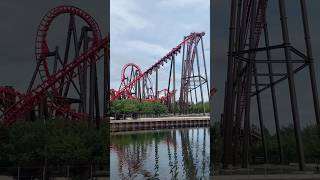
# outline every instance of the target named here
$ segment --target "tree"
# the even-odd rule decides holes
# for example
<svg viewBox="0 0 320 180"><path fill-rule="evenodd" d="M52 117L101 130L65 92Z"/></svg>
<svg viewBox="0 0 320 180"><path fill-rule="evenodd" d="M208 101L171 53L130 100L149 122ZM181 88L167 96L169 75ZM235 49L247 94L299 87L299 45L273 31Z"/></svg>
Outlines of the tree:
<svg viewBox="0 0 320 180"><path fill-rule="evenodd" d="M163 104L159 102L154 102L152 106L153 106L154 114L158 115L163 114L168 112L168 108Z"/></svg>

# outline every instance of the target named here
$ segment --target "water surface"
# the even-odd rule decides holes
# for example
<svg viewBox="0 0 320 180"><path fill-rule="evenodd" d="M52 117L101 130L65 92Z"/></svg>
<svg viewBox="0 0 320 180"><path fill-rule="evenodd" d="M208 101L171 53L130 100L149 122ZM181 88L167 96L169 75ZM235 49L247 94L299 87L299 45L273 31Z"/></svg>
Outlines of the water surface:
<svg viewBox="0 0 320 180"><path fill-rule="evenodd" d="M209 169L210 149L209 128L190 128L186 129L156 130L152 131L121 133L122 134L111 135L110 169L111 179L193 179L209 179Z"/></svg>

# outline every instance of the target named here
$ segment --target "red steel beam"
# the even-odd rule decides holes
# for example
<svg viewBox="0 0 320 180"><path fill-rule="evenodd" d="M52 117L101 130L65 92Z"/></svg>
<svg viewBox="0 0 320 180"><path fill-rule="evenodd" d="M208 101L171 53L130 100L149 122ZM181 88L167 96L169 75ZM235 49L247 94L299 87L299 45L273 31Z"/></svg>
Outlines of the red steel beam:
<svg viewBox="0 0 320 180"><path fill-rule="evenodd" d="M171 60L171 57L176 55L179 53L182 46L184 44L193 39L194 37L199 36L204 36L205 34L204 32L200 33L199 33L193 32L195 33L192 33L174 48L163 57L159 60L147 70L143 73L141 74L132 81L117 92L115 92L115 95L111 97L112 100L116 100L117 99L124 93L133 86L140 80L147 75L152 73L154 70L159 69L160 65L166 64L168 60Z"/></svg>
<svg viewBox="0 0 320 180"><path fill-rule="evenodd" d="M20 118L27 112L33 109L36 105L40 103L43 98L45 97L47 92L60 80L64 78L71 72L76 68L86 63L95 63L99 58L91 58L96 56L99 51L105 47L109 39L105 38L96 43L96 44L81 55L75 59L75 60L68 64L62 69L58 71L47 79L35 89L28 93L5 112L0 117L7 126L15 122L19 118Z"/></svg>

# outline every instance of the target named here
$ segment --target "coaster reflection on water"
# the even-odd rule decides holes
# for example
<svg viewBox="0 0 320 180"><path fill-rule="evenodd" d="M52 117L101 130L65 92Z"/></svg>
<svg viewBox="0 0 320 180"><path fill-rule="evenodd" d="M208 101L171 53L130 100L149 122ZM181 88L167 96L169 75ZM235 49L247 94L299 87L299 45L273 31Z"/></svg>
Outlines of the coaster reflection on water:
<svg viewBox="0 0 320 180"><path fill-rule="evenodd" d="M209 128L191 128L187 129L160 130L122 133L111 135L110 169L111 179L209 179L210 142L209 132Z"/></svg>

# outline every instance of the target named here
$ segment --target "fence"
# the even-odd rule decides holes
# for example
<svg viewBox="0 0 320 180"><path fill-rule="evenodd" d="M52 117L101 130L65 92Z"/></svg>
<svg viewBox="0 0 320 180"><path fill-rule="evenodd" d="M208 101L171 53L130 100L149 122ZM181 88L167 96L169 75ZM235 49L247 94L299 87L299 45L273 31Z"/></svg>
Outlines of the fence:
<svg viewBox="0 0 320 180"><path fill-rule="evenodd" d="M116 120L133 119L149 118L153 118L170 117L195 117L204 116L208 116L211 114L207 113L197 113L181 114L177 113L175 114L171 113L168 113L164 114L157 114L159 115L151 114L143 114L135 116L132 114L114 114L110 116L110 119L112 120Z"/></svg>
<svg viewBox="0 0 320 180"><path fill-rule="evenodd" d="M109 171L106 165L93 165L73 166L69 166L46 166L38 167L40 166L32 167L0 167L0 180L4 179L27 180L31 179L35 180L39 179L44 180L66 180L93 180L108 179L105 177L109 177Z"/></svg>
<svg viewBox="0 0 320 180"><path fill-rule="evenodd" d="M236 180L237 178L254 179L263 179L274 178L278 179L287 178L293 176L293 180L294 178L303 179L307 178L314 179L320 179L320 172L319 165L317 164L307 164L305 168L305 171L299 171L298 164L299 163L290 163L292 164L284 165L263 164L259 165L253 165L248 168L232 168L223 170L220 168L212 168L215 170L211 171L211 176L218 177L217 180L220 178L221 179L226 179L230 178Z"/></svg>

